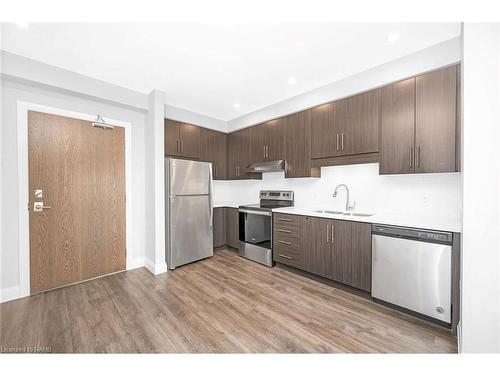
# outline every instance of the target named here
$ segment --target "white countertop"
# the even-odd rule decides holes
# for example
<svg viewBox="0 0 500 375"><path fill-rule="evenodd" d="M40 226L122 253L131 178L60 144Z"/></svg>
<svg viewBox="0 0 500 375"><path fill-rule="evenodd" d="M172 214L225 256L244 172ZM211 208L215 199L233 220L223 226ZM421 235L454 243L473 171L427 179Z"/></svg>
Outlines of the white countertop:
<svg viewBox="0 0 500 375"><path fill-rule="evenodd" d="M274 212L326 218L353 221L391 225L443 231L462 233L461 218L452 218L432 216L424 216L408 214L382 213L375 213L371 216L362 217L358 216L350 216L339 214L318 213L314 211L319 208L307 208L294 206L272 210Z"/></svg>

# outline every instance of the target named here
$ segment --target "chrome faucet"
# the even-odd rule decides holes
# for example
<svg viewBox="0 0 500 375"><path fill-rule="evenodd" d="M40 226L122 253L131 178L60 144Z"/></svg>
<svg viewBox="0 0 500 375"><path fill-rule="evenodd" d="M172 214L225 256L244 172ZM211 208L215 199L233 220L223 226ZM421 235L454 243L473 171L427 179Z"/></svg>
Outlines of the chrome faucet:
<svg viewBox="0 0 500 375"><path fill-rule="evenodd" d="M347 193L346 204L346 211L349 211L354 209L355 207L355 201L353 201L352 207L349 203L349 188L344 184L340 184L338 185L337 185L334 191L333 196L334 198L337 197L338 190L340 187L344 187L345 188Z"/></svg>

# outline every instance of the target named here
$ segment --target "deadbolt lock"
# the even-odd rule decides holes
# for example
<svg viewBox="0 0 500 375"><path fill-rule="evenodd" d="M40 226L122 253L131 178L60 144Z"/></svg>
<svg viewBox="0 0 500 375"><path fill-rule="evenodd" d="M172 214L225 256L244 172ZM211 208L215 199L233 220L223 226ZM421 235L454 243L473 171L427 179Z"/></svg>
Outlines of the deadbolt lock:
<svg viewBox="0 0 500 375"><path fill-rule="evenodd" d="M43 202L34 202L34 206L33 211L36 212L43 212L44 209L49 209L52 207L50 206L44 206Z"/></svg>

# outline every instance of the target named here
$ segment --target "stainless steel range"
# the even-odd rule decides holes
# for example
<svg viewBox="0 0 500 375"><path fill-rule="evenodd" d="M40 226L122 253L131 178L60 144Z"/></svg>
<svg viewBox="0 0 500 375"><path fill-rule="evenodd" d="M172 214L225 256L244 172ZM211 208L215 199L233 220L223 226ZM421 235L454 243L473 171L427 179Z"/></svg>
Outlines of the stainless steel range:
<svg viewBox="0 0 500 375"><path fill-rule="evenodd" d="M272 244L272 210L279 208L293 206L294 202L294 195L293 191L282 191L264 190L260 192L260 204L239 206L239 236L240 242L239 251L239 255L248 259L261 263L270 267L273 267Z"/></svg>

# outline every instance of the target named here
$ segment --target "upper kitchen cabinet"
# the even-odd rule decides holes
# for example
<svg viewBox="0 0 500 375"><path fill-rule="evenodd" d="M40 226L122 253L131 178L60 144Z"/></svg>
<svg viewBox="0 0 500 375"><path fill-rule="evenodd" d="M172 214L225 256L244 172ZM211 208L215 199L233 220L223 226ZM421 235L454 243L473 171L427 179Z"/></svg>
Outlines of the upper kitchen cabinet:
<svg viewBox="0 0 500 375"><path fill-rule="evenodd" d="M328 103L314 108L310 110L311 115L311 154L312 158L322 158L338 155L339 144L338 135L340 132L338 125L335 121L335 112L337 103Z"/></svg>
<svg viewBox="0 0 500 375"><path fill-rule="evenodd" d="M165 141L165 155L168 156L185 157L183 158L198 159L200 156L200 128L196 126L167 119L165 119L165 127L164 131Z"/></svg>
<svg viewBox="0 0 500 375"><path fill-rule="evenodd" d="M343 99L311 109L312 135L312 158L328 158L340 156L374 153L378 152L378 134L379 124L380 90L376 89L371 91Z"/></svg>
<svg viewBox="0 0 500 375"><path fill-rule="evenodd" d="M381 116L379 166L379 170L380 174L398 174L413 173L414 169L413 158L414 137L415 99L415 79L413 78L383 87L381 93Z"/></svg>
<svg viewBox="0 0 500 375"><path fill-rule="evenodd" d="M260 179L262 178L261 174L249 173L245 172L246 167L253 161L252 156L252 127L229 133L227 140L228 144L227 163L228 163L227 174L228 179Z"/></svg>
<svg viewBox="0 0 500 375"><path fill-rule="evenodd" d="M226 179L227 175L227 134L221 132L203 128L200 128L200 160L211 162L212 166L213 178L216 180L221 180Z"/></svg>
<svg viewBox="0 0 500 375"><path fill-rule="evenodd" d="M284 157L287 163L287 169L285 172L285 178L312 177L320 177L320 167L313 168L311 161L311 111L309 110L288 116L288 120L284 127L284 140L285 148Z"/></svg>
<svg viewBox="0 0 500 375"><path fill-rule="evenodd" d="M415 123L415 172L419 173L440 172L456 172L456 160L457 104L457 65L435 71L416 77L416 95L415 100L416 104Z"/></svg>
<svg viewBox="0 0 500 375"><path fill-rule="evenodd" d="M284 128L287 122L287 118L285 117L270 121L252 128L252 158L254 162L263 161L280 160L284 159Z"/></svg>
<svg viewBox="0 0 500 375"><path fill-rule="evenodd" d="M447 172L457 172L456 144L457 130L457 78L458 70L457 65L425 74L400 82L382 88L380 147L380 174L428 173Z"/></svg>

